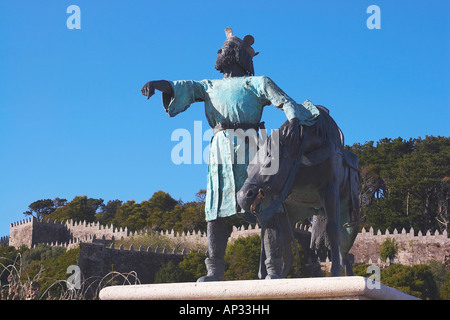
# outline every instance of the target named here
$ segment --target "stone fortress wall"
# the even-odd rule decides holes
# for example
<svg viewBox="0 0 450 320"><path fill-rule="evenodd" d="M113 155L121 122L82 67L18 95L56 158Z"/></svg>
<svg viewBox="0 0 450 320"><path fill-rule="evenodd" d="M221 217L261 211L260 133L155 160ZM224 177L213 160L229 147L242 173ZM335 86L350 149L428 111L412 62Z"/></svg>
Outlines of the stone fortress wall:
<svg viewBox="0 0 450 320"><path fill-rule="evenodd" d="M72 248L77 247L80 242L92 242L96 239L111 240L123 237L128 237L129 233L127 228L116 228L112 225L103 226L98 223L75 222L71 220L59 222L57 221L52 222L50 221L44 222L33 217L10 224L9 246L17 247L24 245L31 248L39 244L44 244L60 246L64 246L68 248Z"/></svg>
<svg viewBox="0 0 450 320"><path fill-rule="evenodd" d="M358 235L350 252L353 254L355 263L360 263L375 264L383 266L393 263L399 263L405 265L413 265L426 263L433 260L441 262L450 265L450 240L446 231L439 233L439 231L432 232L428 231L424 234L420 231L416 232L411 228L408 233L404 228L400 233L395 229L391 233L387 229L383 235L379 229L375 234L372 227L367 231L363 228ZM380 246L387 238L394 239L398 247L398 252L393 260L384 262L380 261Z"/></svg>
<svg viewBox="0 0 450 320"><path fill-rule="evenodd" d="M358 235L350 252L354 263L360 263L375 264L383 266L392 263L400 263L406 265L412 265L425 263L433 259L450 265L450 240L446 231L442 233L429 231L424 234L420 231L416 233L412 228L408 233L404 228L400 233L395 229L392 233L387 230L383 233L379 230L375 232L371 227L368 231L363 228ZM115 239L127 238L139 235L143 232L131 232L126 228L117 228L112 225L101 225L97 223L75 222L71 220L62 222L40 221L34 217L10 224L10 237L1 237L0 245L10 245L16 247L24 244L28 247L33 247L41 243L56 246L62 246L68 249L78 247L80 243L96 243L109 244ZM176 232L172 230L159 233L181 244L188 242L207 246L207 238L205 233L199 232ZM309 258L317 259L317 255L308 249L310 238L310 227L297 224L295 228L295 234ZM380 260L380 245L388 238L394 239L398 247L398 253L394 260L385 262ZM231 240L256 234L260 234L260 226L256 225L247 228L243 226L239 228L234 227L230 239ZM151 248L131 248L131 250L141 251L147 251ZM115 248L120 251L125 248ZM165 249L159 248L160 252Z"/></svg>

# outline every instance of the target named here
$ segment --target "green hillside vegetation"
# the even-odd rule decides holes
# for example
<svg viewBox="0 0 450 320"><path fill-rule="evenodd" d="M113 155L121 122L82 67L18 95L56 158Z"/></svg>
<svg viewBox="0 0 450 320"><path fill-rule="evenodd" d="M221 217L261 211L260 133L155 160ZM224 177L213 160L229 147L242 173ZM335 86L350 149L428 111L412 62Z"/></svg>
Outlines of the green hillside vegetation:
<svg viewBox="0 0 450 320"><path fill-rule="evenodd" d="M450 197L450 138L428 136L424 139L419 138L406 140L399 138L393 140L386 138L379 141L375 146L372 140L363 144L355 144L347 148L358 156L359 160L360 182L360 198L364 224L368 227L383 230L388 229L392 232L394 228L408 230L412 227L417 233L420 229L423 233L429 230L446 230L449 221L448 212Z"/></svg>

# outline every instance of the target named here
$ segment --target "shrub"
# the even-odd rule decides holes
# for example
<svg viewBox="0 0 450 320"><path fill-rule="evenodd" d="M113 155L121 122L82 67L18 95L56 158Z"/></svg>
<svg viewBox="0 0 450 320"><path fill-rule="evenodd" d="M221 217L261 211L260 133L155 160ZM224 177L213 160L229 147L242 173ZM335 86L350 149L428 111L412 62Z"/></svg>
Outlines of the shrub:
<svg viewBox="0 0 450 320"><path fill-rule="evenodd" d="M291 244L291 252L293 255L293 264L287 276L289 278L301 278L310 277L311 273L310 269L306 265L306 259L304 251L298 242L298 241L294 240L294 243ZM297 250L295 250L294 244L297 248Z"/></svg>
<svg viewBox="0 0 450 320"><path fill-rule="evenodd" d="M172 261L168 261L170 262L163 264L157 272L155 276L154 284L155 283L165 283L184 282L184 273L178 265L175 265Z"/></svg>
<svg viewBox="0 0 450 320"><path fill-rule="evenodd" d="M369 265L364 263L358 263L353 265L353 271L355 275L355 276L359 276L366 277L366 278L370 277L370 275L367 271L369 267Z"/></svg>
<svg viewBox="0 0 450 320"><path fill-rule="evenodd" d="M450 300L450 270L447 270L445 277L440 289L440 298L444 300Z"/></svg>
<svg viewBox="0 0 450 320"><path fill-rule="evenodd" d="M398 264L394 264L382 270L381 277L381 282L385 285L392 287L409 294L424 299L439 299L439 292L431 269L429 265L421 265L407 266Z"/></svg>
<svg viewBox="0 0 450 320"><path fill-rule="evenodd" d="M58 257L66 251L66 249L62 247L45 245L43 244L39 244L36 247L28 250L23 253L23 264L28 265L35 261L47 260Z"/></svg>
<svg viewBox="0 0 450 320"><path fill-rule="evenodd" d="M380 246L380 254L381 260L386 261L388 257L391 261L396 255L398 251L398 246L395 240L396 239L387 238L386 239Z"/></svg>
<svg viewBox="0 0 450 320"><path fill-rule="evenodd" d="M205 262L206 255L202 253L192 252L187 255L184 258L177 266L171 260L167 263L162 265L155 275L154 283L162 283L185 282L194 282L200 277L206 275L206 271Z"/></svg>
<svg viewBox="0 0 450 320"><path fill-rule="evenodd" d="M261 237L257 234L252 236L239 238L227 246L225 258L227 269L226 267L225 278L227 280L247 280L258 279L259 263L261 247Z"/></svg>
<svg viewBox="0 0 450 320"><path fill-rule="evenodd" d="M206 254L202 253L192 252L185 256L185 258L178 265L184 273L185 277L185 281L196 281L200 277L206 275L207 272L205 264Z"/></svg>

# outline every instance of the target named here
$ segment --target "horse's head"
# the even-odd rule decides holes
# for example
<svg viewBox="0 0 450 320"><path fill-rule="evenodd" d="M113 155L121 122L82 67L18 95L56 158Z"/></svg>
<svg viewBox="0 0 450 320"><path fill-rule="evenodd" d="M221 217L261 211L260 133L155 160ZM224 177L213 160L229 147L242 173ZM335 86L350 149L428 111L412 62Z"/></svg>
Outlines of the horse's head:
<svg viewBox="0 0 450 320"><path fill-rule="evenodd" d="M281 193L292 168L295 159L292 158L292 148L288 148L283 141L283 137L278 137L278 131L274 131L272 135L268 138L266 142L260 149L255 157L256 161L252 161L247 168L248 177L237 194L237 199L239 206L247 212L257 215L265 208L272 203L275 198Z"/></svg>
<svg viewBox="0 0 450 320"><path fill-rule="evenodd" d="M248 172L249 176L246 180L244 184L237 194L237 200L240 207L246 211L256 215L260 212L260 207L264 199L269 199L272 195L271 185L271 181L270 176L260 174L260 168L257 167L257 165L250 165L252 166Z"/></svg>

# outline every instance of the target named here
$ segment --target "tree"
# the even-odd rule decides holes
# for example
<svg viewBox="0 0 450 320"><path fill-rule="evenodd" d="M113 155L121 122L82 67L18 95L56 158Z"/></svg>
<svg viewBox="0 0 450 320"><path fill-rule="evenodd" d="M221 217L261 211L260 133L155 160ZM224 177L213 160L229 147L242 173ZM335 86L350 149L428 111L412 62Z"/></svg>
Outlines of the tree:
<svg viewBox="0 0 450 320"><path fill-rule="evenodd" d="M195 195L196 200L194 200L198 203L202 203L203 205L205 204L206 196L206 190L204 189L202 189L198 191Z"/></svg>
<svg viewBox="0 0 450 320"><path fill-rule="evenodd" d="M27 216L33 216L37 218L39 220L41 220L56 210L62 207L67 203L66 199L55 198L54 200L48 199L42 199L34 202L30 204L28 208L30 210L23 212Z"/></svg>
<svg viewBox="0 0 450 320"><path fill-rule="evenodd" d="M89 198L85 195L86 196L76 196L72 201L68 203L64 206L57 209L47 216L48 219L61 221L72 219L75 221L79 221L94 222L97 210L103 206L103 199L99 199Z"/></svg>
<svg viewBox="0 0 450 320"><path fill-rule="evenodd" d="M201 189L196 195L196 201L185 203L176 200L167 193L162 191L155 192L149 200L138 203L133 200L122 203L118 200L107 204L97 215L98 220L108 223L112 223L116 226L127 227L132 231L150 228L155 231L163 231L168 230L183 231L206 230L206 223L204 217L204 194Z"/></svg>
<svg viewBox="0 0 450 320"><path fill-rule="evenodd" d="M195 202L190 202L183 205L183 210L181 214L181 223L183 231L206 231L206 223L204 209L204 204L199 204Z"/></svg>
<svg viewBox="0 0 450 320"><path fill-rule="evenodd" d="M375 173L372 166L367 165L359 168L359 194L360 208L369 209L374 200L376 194L380 194L380 191L385 189L384 181Z"/></svg>
<svg viewBox="0 0 450 320"><path fill-rule="evenodd" d="M147 208L148 206L149 211L154 211L158 210L164 212L170 211L174 209L174 208L177 204L181 204L170 196L170 194L160 190L160 191L155 192L152 196L148 201Z"/></svg>
<svg viewBox="0 0 450 320"><path fill-rule="evenodd" d="M162 212L162 220L160 226L161 230L172 230L181 231L182 229L182 217L184 210L183 206L177 204L172 210L164 212Z"/></svg>
<svg viewBox="0 0 450 320"><path fill-rule="evenodd" d="M376 229L408 229L412 227L423 232L436 229L445 230L448 224L447 210L449 202L450 152L450 138L426 136L425 140L421 138L405 140L401 138L393 139L385 138L377 142L376 147L373 141L345 147L357 155L359 159L360 177L360 195L361 209L365 224Z"/></svg>
<svg viewBox="0 0 450 320"><path fill-rule="evenodd" d="M111 224L116 214L118 208L122 205L123 201L115 199L117 200L109 200L106 205L104 205L100 207L100 211L96 215L96 219L100 224L104 225Z"/></svg>
<svg viewBox="0 0 450 320"><path fill-rule="evenodd" d="M111 222L118 227L128 227L129 230L134 231L144 228L147 224L147 216L145 210L142 209L142 204L137 204L135 200L130 200L117 207L115 215Z"/></svg>
<svg viewBox="0 0 450 320"><path fill-rule="evenodd" d="M202 189L195 195L196 200L192 202L188 202L183 205L183 211L181 216L182 222L182 229L186 231L190 231L197 230L206 231L205 208L206 190Z"/></svg>
<svg viewBox="0 0 450 320"><path fill-rule="evenodd" d="M450 205L450 177L445 176L442 180L438 192L438 211L436 219L440 223L443 230L448 230L449 218L448 213L448 209Z"/></svg>
<svg viewBox="0 0 450 320"><path fill-rule="evenodd" d="M152 197L149 200L142 203L143 206L148 215L148 224L152 226L152 228L159 231L173 228L173 222L176 218L181 220L181 213L178 208L174 213L175 206L181 205L181 203L172 198L169 194L163 191L159 191L154 193ZM170 215L176 214L178 216L174 218L174 217Z"/></svg>

